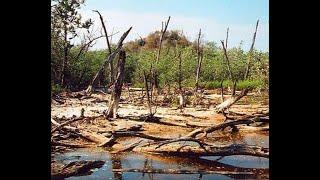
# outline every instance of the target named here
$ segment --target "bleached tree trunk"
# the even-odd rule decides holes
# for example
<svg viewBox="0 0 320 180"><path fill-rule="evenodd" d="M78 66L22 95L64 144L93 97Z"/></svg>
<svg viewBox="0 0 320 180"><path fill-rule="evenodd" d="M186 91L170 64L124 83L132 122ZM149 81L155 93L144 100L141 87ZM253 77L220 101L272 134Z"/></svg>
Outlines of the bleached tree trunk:
<svg viewBox="0 0 320 180"><path fill-rule="evenodd" d="M216 111L219 112L223 112L224 110L229 108L230 107L239 100L246 95L247 95L247 94L249 90L250 89L244 89L244 91L243 89L239 95L234 95L232 96L228 99L217 106L216 107Z"/></svg>
<svg viewBox="0 0 320 180"><path fill-rule="evenodd" d="M106 116L107 118L111 117L116 118L116 114L119 106L119 102L121 94L123 82L124 76L124 71L126 56L126 54L124 50L120 50L119 55L118 66L117 64L118 72L117 77L113 86L112 97L113 97L109 104L109 107Z"/></svg>

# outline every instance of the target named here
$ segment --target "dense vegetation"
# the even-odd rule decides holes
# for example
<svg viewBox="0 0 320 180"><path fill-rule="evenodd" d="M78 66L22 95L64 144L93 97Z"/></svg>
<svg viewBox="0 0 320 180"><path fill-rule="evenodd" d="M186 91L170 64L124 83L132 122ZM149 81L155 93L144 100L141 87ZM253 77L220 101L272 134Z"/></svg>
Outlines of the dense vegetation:
<svg viewBox="0 0 320 180"><path fill-rule="evenodd" d="M93 77L108 54L106 49L91 51L89 47L91 46L94 38L89 30L92 23L90 19L83 22L77 11L80 7L83 1L54 0L52 9L51 42L51 69L52 91L59 91L66 89L73 91L85 89ZM174 30L168 30L165 35L159 63L155 65L158 70L159 76L160 87L165 87L166 85L177 86L179 74L178 68L179 64L178 54L181 53L182 67L182 85L185 87L194 87L197 64L196 41L192 41L186 38L181 32ZM143 87L143 71L150 72L151 65L156 58L160 35L159 31L151 32L147 37L137 39L124 44L127 56L125 68L125 82L137 87ZM244 80L245 69L250 53L243 50L241 42L238 47L228 48L228 54L232 71L237 82L237 89L248 87L264 89L268 89L269 53L254 50L252 54L252 64L249 78ZM203 51L203 59L200 76L200 87L209 88L219 88L222 80L224 86L229 86L232 84L230 79L228 73L221 44L218 44L219 40L215 42L202 42L201 47ZM81 44L75 45L71 43L72 38L79 37L83 35L78 33L77 29L88 29ZM105 73L96 86L108 86L109 82L108 75L108 68L106 68Z"/></svg>

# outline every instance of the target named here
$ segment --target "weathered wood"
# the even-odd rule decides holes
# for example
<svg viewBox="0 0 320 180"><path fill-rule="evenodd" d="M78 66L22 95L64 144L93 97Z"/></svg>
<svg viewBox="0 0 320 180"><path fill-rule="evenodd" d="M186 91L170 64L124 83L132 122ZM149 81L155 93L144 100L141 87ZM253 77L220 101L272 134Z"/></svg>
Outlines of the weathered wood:
<svg viewBox="0 0 320 180"><path fill-rule="evenodd" d="M242 144L233 144L229 145L207 145L203 146L206 148L194 146L189 146L181 148L180 149L181 145L172 146L174 145L166 146L162 146L161 148L157 148L157 146L139 147L135 148L134 150L136 151L149 153L160 154L186 157L191 156L197 157L204 156L222 156L243 155L247 155L251 156L269 158L269 149L258 146L253 146Z"/></svg>
<svg viewBox="0 0 320 180"><path fill-rule="evenodd" d="M254 34L253 37L252 42L249 53L249 57L247 63L246 69L244 77L244 79L247 79L249 75L250 67L250 63L252 58L253 50L255 42L257 30L259 22L259 20L257 20L257 21Z"/></svg>
<svg viewBox="0 0 320 180"><path fill-rule="evenodd" d="M122 152L129 151L133 149L139 145L143 140L140 140L131 144L126 147L123 148L119 150L113 151L110 153L114 153L114 154Z"/></svg>
<svg viewBox="0 0 320 180"><path fill-rule="evenodd" d="M73 127L67 126L63 126L62 128L76 133L77 134L81 137L82 137L90 141L94 142L98 144L100 144L106 141L107 138L101 135L91 132L89 132L85 130ZM58 125L56 126L60 126L62 125L58 123L52 119L51 120L52 123Z"/></svg>
<svg viewBox="0 0 320 180"><path fill-rule="evenodd" d="M171 17L169 15L167 22L166 20L165 25L163 28L163 24L162 22L162 27L161 31L160 40L159 44L156 58L156 62L154 63L158 64L160 58L160 54L162 49L162 45L165 33L166 33L169 22ZM153 81L151 82L153 82L153 86L152 87L156 89L157 89L157 93L159 93L158 87L159 89L158 73L156 69L152 69L152 77ZM154 90L153 92L155 92Z"/></svg>
<svg viewBox="0 0 320 180"><path fill-rule="evenodd" d="M106 117L109 118L111 117L116 118L116 114L119 107L119 103L121 95L123 83L124 75L124 70L126 58L126 54L124 50L120 50L119 55L118 66L117 64L118 72L117 77L113 87L112 94L112 101L110 101L109 107L107 113L106 112Z"/></svg>
<svg viewBox="0 0 320 180"><path fill-rule="evenodd" d="M87 175L92 173L91 170L96 168L100 168L106 163L103 161L75 161L68 164L61 169L57 170L56 171L51 173L51 179L63 179L68 177L75 176Z"/></svg>
<svg viewBox="0 0 320 180"><path fill-rule="evenodd" d="M146 90L147 100L149 111L149 115L152 116L154 115L152 111L151 100L149 92L148 81L147 76L145 72L146 71L143 71L144 79L145 88Z"/></svg>
<svg viewBox="0 0 320 180"><path fill-rule="evenodd" d="M197 92L198 88L198 84L200 73L201 67L203 56L202 50L201 52L200 50L200 46L201 32L201 28L199 31L197 42L197 63L196 78L195 88L195 92Z"/></svg>
<svg viewBox="0 0 320 180"><path fill-rule="evenodd" d="M216 111L219 112L223 112L224 110L229 108L235 103L243 97L248 94L249 89L245 88L247 89L242 90L240 94L238 95L231 96L230 98L220 104L215 107Z"/></svg>
<svg viewBox="0 0 320 180"><path fill-rule="evenodd" d="M62 123L51 130L51 133L53 133L58 130L67 125L80 120L84 120L86 118L84 117L80 117L82 116L75 118L74 118L70 120L63 123Z"/></svg>
<svg viewBox="0 0 320 180"><path fill-rule="evenodd" d="M172 169L144 169L146 168L140 169L133 169L127 168L125 169L112 169L113 172L131 172L146 173L165 174L213 174L232 175L251 175L254 173L250 172L244 172L226 171L221 171L203 170L190 170Z"/></svg>
<svg viewBox="0 0 320 180"><path fill-rule="evenodd" d="M95 10L93 10L93 11L98 13L99 15L100 20L104 31L107 43L108 55L110 55L112 53L111 48L109 41L109 39L107 33L107 32L104 21L103 22L103 18L99 11ZM114 76L113 63L112 61L109 61L109 69L110 71L109 76L110 84L113 84L114 80Z"/></svg>
<svg viewBox="0 0 320 180"><path fill-rule="evenodd" d="M123 34L118 42L116 49L109 55L108 56L102 64L92 80L89 85L87 89L86 88L86 93L89 94L93 91L92 90L93 86L97 79L104 70L105 67L108 62L112 62L113 60L120 51L122 47L124 39L126 38L130 31L131 31L132 27L131 27Z"/></svg>

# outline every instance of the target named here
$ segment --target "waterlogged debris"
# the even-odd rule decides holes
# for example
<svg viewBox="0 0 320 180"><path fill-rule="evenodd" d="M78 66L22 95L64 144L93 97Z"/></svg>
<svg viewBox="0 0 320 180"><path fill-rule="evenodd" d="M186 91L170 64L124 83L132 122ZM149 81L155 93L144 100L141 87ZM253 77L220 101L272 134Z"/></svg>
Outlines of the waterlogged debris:
<svg viewBox="0 0 320 180"><path fill-rule="evenodd" d="M73 176L79 176L90 175L93 171L97 171L97 169L102 167L105 163L104 161L73 161L75 162L70 162L70 163L64 166L54 166L52 170L51 177L51 179L62 179Z"/></svg>

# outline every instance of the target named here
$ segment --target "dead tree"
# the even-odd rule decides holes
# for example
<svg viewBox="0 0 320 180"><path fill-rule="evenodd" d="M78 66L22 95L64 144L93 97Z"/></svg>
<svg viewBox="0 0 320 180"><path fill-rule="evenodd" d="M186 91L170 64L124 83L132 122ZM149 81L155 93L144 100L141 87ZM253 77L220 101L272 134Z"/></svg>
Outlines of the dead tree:
<svg viewBox="0 0 320 180"><path fill-rule="evenodd" d="M164 27L163 25L163 21L162 24L161 32L159 45L156 58L156 62L155 62L157 65L160 58L160 54L162 49L162 44L164 37L165 33L166 33L169 22L171 17L169 16L168 20L164 23ZM152 70L153 88L157 89L158 93L159 86L158 73L159 72L155 69Z"/></svg>
<svg viewBox="0 0 320 180"><path fill-rule="evenodd" d="M143 72L144 78L144 82L146 91L147 99L148 106L150 114L148 115L152 116L154 115L152 111L152 107L151 103L152 103L149 92L148 81L147 75L146 75L145 71Z"/></svg>
<svg viewBox="0 0 320 180"><path fill-rule="evenodd" d="M125 65L126 55L125 51L121 49L119 53L119 58L117 66L118 72L116 80L113 86L112 95L112 101L110 101L108 110L106 114L106 117L109 118L111 117L116 118L116 114L119 106L119 104L122 88L124 76L124 69Z"/></svg>
<svg viewBox="0 0 320 180"><path fill-rule="evenodd" d="M121 37L118 43L116 48L105 60L102 64L100 68L90 83L87 89L86 88L86 93L89 94L93 91L92 90L93 86L97 79L104 70L105 67L108 62L112 62L121 49L123 44L124 39L126 38L132 28L131 26Z"/></svg>
<svg viewBox="0 0 320 180"><path fill-rule="evenodd" d="M217 106L216 107L216 111L219 112L224 112L224 110L229 108L235 103L243 97L248 94L249 89L247 88L241 91L241 92L237 97L235 93L236 87L236 81L233 76L230 65L226 49L226 46L225 46L223 41L221 41L224 52L225 58L227 62L228 72L229 70L229 75L232 80L233 84L232 97L223 102ZM248 78L248 75L250 67L250 58L251 58L255 40L256 36L257 27L258 27L259 20L258 19L256 26L256 27L253 38L252 44L250 50L250 56L248 60L245 77L244 76L244 80ZM227 38L228 36L228 29L227 31ZM226 40L227 42L227 39Z"/></svg>
<svg viewBox="0 0 320 180"><path fill-rule="evenodd" d="M251 47L249 53L249 57L247 63L246 71L244 77L244 79L247 79L249 75L250 68L250 64L253 54L253 50L256 37L257 27L258 29L259 20L257 20L257 21L254 34L253 37Z"/></svg>
<svg viewBox="0 0 320 180"><path fill-rule="evenodd" d="M197 92L198 88L198 84L200 73L201 67L203 56L203 54L201 50L200 49L200 44L201 34L201 30L200 28L197 42L197 64L196 79L195 88L195 92Z"/></svg>
<svg viewBox="0 0 320 180"><path fill-rule="evenodd" d="M107 44L108 55L110 55L112 53L111 48L109 41L109 39L107 33L107 32L104 21L103 22L103 18L99 11L95 10L92 11L98 13L100 19L104 32L106 38ZM114 81L113 63L111 60L109 63L109 68L110 72L109 75L110 83L111 85ZM102 79L105 79L103 78L104 70L101 74Z"/></svg>

